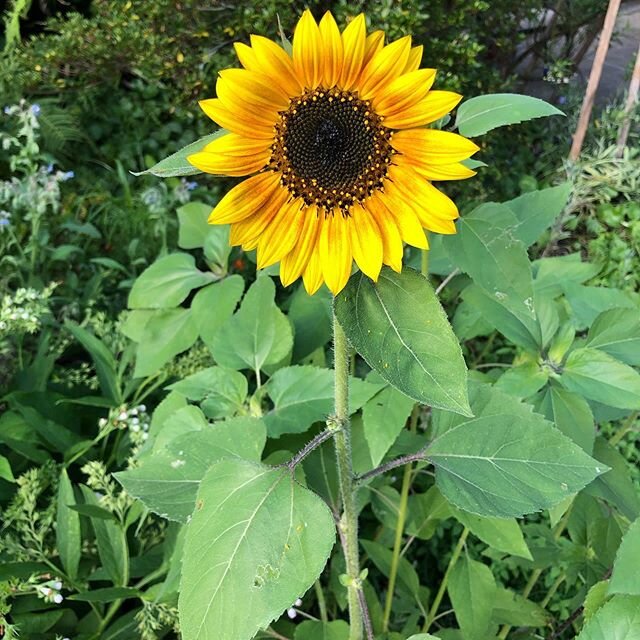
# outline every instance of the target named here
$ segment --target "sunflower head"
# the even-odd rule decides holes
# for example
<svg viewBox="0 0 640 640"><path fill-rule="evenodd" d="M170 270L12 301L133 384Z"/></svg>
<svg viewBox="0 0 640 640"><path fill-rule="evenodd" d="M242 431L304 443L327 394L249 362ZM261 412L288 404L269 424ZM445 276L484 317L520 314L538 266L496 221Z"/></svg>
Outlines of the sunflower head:
<svg viewBox="0 0 640 640"><path fill-rule="evenodd" d="M197 168L208 173L246 178L225 195L211 213L210 224L231 224L231 243L247 250L256 249L259 269L280 262L280 276L285 287L300 277L311 295L325 282L335 295L346 285L354 262L368 276L376 281L383 263L398 271L402 269L403 242L427 250L426 230L446 234L455 233L456 206L431 181L463 179L475 174L460 162L470 157L479 147L459 135L427 127L455 107L462 97L455 93L432 90L435 69L420 69L422 46L413 47L409 36L386 45L381 30L367 35L364 14L353 19L341 33L330 12L318 24L307 10L294 31L292 55L274 42L261 36L251 36L250 45L235 44L242 68L221 71L216 86L217 98L200 101L201 109L221 127L229 131L187 159Z"/></svg>

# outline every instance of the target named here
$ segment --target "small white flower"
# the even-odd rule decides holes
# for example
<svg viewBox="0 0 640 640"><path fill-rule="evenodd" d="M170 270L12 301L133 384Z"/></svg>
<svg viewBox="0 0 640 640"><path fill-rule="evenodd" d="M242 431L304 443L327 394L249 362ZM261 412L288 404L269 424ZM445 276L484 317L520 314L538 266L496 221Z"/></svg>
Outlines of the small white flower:
<svg viewBox="0 0 640 640"><path fill-rule="evenodd" d="M64 599L62 595L60 593L56 593L53 598L54 603L56 604L60 604L62 603Z"/></svg>
<svg viewBox="0 0 640 640"><path fill-rule="evenodd" d="M287 610L287 615L289 618L293 620L294 619L297 617L297 613L294 608L291 608Z"/></svg>
<svg viewBox="0 0 640 640"><path fill-rule="evenodd" d="M302 600L299 598L295 601L294 606L296 607L300 607L302 604Z"/></svg>
<svg viewBox="0 0 640 640"><path fill-rule="evenodd" d="M107 420L104 418L100 418L98 423L100 428L104 428L107 424Z"/></svg>
<svg viewBox="0 0 640 640"><path fill-rule="evenodd" d="M60 591L62 588L62 582L58 580L59 581L54 581L52 584L53 589L57 590L55 591Z"/></svg>
<svg viewBox="0 0 640 640"><path fill-rule="evenodd" d="M124 411L119 414L118 419L120 421L125 421L128 419L128 415L127 412Z"/></svg>

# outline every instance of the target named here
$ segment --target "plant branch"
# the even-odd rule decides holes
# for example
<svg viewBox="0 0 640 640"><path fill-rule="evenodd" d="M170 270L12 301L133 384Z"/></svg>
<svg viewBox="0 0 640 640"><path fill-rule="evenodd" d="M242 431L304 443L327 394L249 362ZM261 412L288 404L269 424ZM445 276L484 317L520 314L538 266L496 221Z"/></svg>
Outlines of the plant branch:
<svg viewBox="0 0 640 640"><path fill-rule="evenodd" d="M439 284L435 291L435 295L439 295L444 288L461 272L459 268L456 268Z"/></svg>
<svg viewBox="0 0 640 640"><path fill-rule="evenodd" d="M415 453L396 458L356 477L356 483L359 485L375 477L395 468L415 462L426 460L426 454L427 446L426 446Z"/></svg>
<svg viewBox="0 0 640 640"><path fill-rule="evenodd" d="M371 619L368 607L363 589L359 588L357 592L361 610L362 611L365 630L367 636L367 640L375 640Z"/></svg>
<svg viewBox="0 0 640 640"><path fill-rule="evenodd" d="M327 440L334 436L336 432L336 428L329 427L329 428L319 433L310 441L296 454L287 462L283 464L293 471L298 464L303 461L306 457Z"/></svg>

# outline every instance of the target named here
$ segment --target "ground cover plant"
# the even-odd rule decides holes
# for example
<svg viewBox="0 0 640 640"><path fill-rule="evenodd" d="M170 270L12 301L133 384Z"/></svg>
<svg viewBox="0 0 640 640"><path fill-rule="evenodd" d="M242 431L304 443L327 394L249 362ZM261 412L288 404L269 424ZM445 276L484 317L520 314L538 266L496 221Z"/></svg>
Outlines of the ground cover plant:
<svg viewBox="0 0 640 640"><path fill-rule="evenodd" d="M247 72L226 70L201 105L217 124L175 128L161 154L139 159L150 168L134 179L122 164L114 171L113 227L96 210L97 191L69 192L86 167L71 171L47 145L42 103L8 104L3 138L11 176L0 185L3 296L0 308L0 356L5 364L0 422L0 627L7 638L168 638L386 640L639 637L640 584L635 573L640 511L635 446L640 394L640 318L633 270L603 247L602 224L625 229L617 249L633 262L632 187L592 168L633 173L633 159L620 163L597 151L566 176L556 173L539 188L491 195L492 177L478 187L451 189L451 179L481 180L497 136L562 120L561 111L543 101L511 93L457 97L433 72L409 39L384 38L382 20L353 15L338 28L330 14L303 14L296 28L292 16L275 43L255 37L235 49ZM577 244L582 235L593 237L592 257ZM589 180L606 180L611 190L593 192ZM505 166L509 186L527 182ZM235 180L207 180L201 171Z"/></svg>

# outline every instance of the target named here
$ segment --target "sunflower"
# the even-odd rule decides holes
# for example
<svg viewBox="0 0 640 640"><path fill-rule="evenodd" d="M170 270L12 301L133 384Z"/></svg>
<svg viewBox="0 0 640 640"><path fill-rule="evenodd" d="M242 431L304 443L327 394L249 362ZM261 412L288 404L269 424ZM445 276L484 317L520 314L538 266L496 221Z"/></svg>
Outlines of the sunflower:
<svg viewBox="0 0 640 640"><path fill-rule="evenodd" d="M353 19L341 33L329 11L318 24L306 10L294 31L292 55L268 38L252 35L249 45L235 43L242 69L221 70L216 86L217 98L200 101L201 109L227 132L187 159L199 170L216 175L247 177L222 198L209 217L211 224L231 224L230 244L257 251L258 269L280 262L280 277L285 287L301 277L308 292L313 295L324 282L335 295L342 290L350 276L354 260L362 272L375 281L384 263L398 272L402 269L403 242L422 249L429 248L425 231L453 234L458 211L453 201L432 185L432 181L466 179L475 173L461 163L479 148L461 135L425 127L446 115L462 98L454 92L431 90L437 71L421 68L422 46L413 47L409 35L385 46L383 31L367 34L364 14Z"/></svg>

